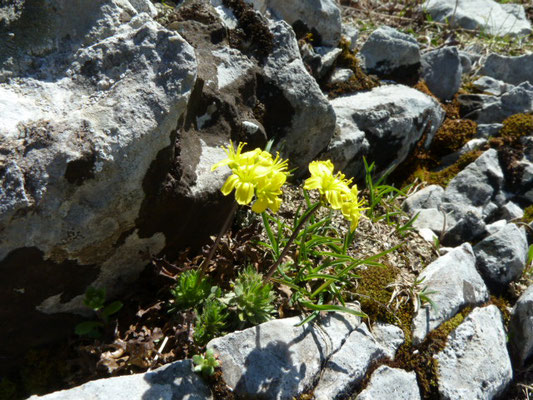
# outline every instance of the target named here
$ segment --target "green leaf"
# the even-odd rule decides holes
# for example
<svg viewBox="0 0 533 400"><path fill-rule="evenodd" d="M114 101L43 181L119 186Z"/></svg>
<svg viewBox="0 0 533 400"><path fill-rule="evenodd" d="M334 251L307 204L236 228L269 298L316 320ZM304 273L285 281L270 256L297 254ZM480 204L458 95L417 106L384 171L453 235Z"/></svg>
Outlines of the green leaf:
<svg viewBox="0 0 533 400"><path fill-rule="evenodd" d="M533 260L533 244L529 246L527 262L527 264L530 264Z"/></svg>
<svg viewBox="0 0 533 400"><path fill-rule="evenodd" d="M103 308L101 312L103 317L108 317L116 313L123 307L123 303L119 301L115 301Z"/></svg>
<svg viewBox="0 0 533 400"><path fill-rule="evenodd" d="M89 336L95 338L100 337L100 328L103 328L104 324L98 321L86 321L80 323L75 326L75 333L80 336Z"/></svg>
<svg viewBox="0 0 533 400"><path fill-rule="evenodd" d="M367 316L364 312L357 311L347 307L336 305L326 304L322 305L318 305L308 301L300 301L300 304L312 310L318 311L333 312L344 312L363 318L367 318Z"/></svg>

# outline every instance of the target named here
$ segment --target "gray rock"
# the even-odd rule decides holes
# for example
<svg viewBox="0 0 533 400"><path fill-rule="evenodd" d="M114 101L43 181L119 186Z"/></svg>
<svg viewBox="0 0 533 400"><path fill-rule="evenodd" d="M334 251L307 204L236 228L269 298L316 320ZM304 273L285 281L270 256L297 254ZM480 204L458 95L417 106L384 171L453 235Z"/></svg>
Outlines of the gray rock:
<svg viewBox="0 0 533 400"><path fill-rule="evenodd" d="M511 319L509 328L510 348L515 364L519 367L530 363L533 355L533 284L521 295L512 310L511 315Z"/></svg>
<svg viewBox="0 0 533 400"><path fill-rule="evenodd" d="M428 138L426 143L430 143L436 131L441 124L444 116L444 112L436 100L414 89L401 85L391 85L375 88L368 92L337 98L331 101L336 113L338 124L340 129L327 150L321 157L337 160L336 166L348 175L358 178L364 177L364 169L361 156L367 156L368 160L375 161L377 173L382 172L395 166L405 159L426 130ZM355 143L359 147L347 149L345 143ZM385 152L378 150L387 147L390 151Z"/></svg>
<svg viewBox="0 0 533 400"><path fill-rule="evenodd" d="M500 80L495 79L488 76L482 76L473 82L473 86L477 89L487 94L498 96L502 95L504 93L508 90L509 85L504 82Z"/></svg>
<svg viewBox="0 0 533 400"><path fill-rule="evenodd" d="M487 142L487 140L483 138L476 138L470 140L465 144L457 151L442 157L441 161L441 165L440 169L443 169L455 163L459 158L467 153L478 149L483 147Z"/></svg>
<svg viewBox="0 0 533 400"><path fill-rule="evenodd" d="M517 204L511 201L508 202L502 206L501 211L501 215L503 219L510 220L519 219L523 217L524 215L524 210Z"/></svg>
<svg viewBox="0 0 533 400"><path fill-rule="evenodd" d="M487 95L459 95L459 101L464 112L461 113L463 117L474 120L480 124L487 124L500 123L508 117L515 114L530 111L533 107L533 86L527 82L525 82L517 86L511 88L500 97Z"/></svg>
<svg viewBox="0 0 533 400"><path fill-rule="evenodd" d="M493 399L503 392L512 379L513 373L511 364L506 345L506 336L500 311L493 304L487 307L474 309L465 319L448 337L445 349L434 357L438 360L438 378L440 399L448 400Z"/></svg>
<svg viewBox="0 0 533 400"><path fill-rule="evenodd" d="M320 36L322 45L336 47L340 41L341 35L341 12L334 0L245 0L249 3L252 3L256 9L264 13L266 9L271 12L273 17L281 18L291 25L298 21L303 22L311 32L314 28Z"/></svg>
<svg viewBox="0 0 533 400"><path fill-rule="evenodd" d="M415 211L418 215L417 219L413 222L412 227L418 230L425 229L430 229L437 234L441 233L445 227L445 218L444 213L435 208L428 208L426 209L422 209Z"/></svg>
<svg viewBox="0 0 533 400"><path fill-rule="evenodd" d="M406 73L407 70L412 70L416 73L419 67L420 61L420 51L419 46L415 38L410 35L400 32L392 27L382 26L371 33L367 40L362 47L359 54L363 61L363 66L367 72L383 75L393 75L400 72Z"/></svg>
<svg viewBox="0 0 533 400"><path fill-rule="evenodd" d="M349 43L350 49L350 50L354 51L357 47L357 40L359 36L359 31L356 26L350 24L344 23L343 22L342 29L342 37Z"/></svg>
<svg viewBox="0 0 533 400"><path fill-rule="evenodd" d="M354 72L350 69L344 68L336 68L329 78L329 84L334 84L346 82L350 80L351 78L355 76Z"/></svg>
<svg viewBox="0 0 533 400"><path fill-rule="evenodd" d="M470 53L460 50L459 51L459 55L463 74L467 74L472 71L472 66L475 61L474 62L474 57L471 56Z"/></svg>
<svg viewBox="0 0 533 400"><path fill-rule="evenodd" d="M418 234L427 242L432 244L436 243L434 242L440 238L431 230L432 229L427 228L421 228L417 230Z"/></svg>
<svg viewBox="0 0 533 400"><path fill-rule="evenodd" d="M7 63L0 63L10 76L0 86L0 165L8 165L0 174L7 178L9 192L0 191L2 238L0 242L0 261L5 265L15 262L20 273L24 268L27 281L18 283L32 293L31 273L37 273L39 263L48 263L47 278L37 283L44 288L32 298L37 301L27 312L53 313L84 310L83 293L88 285L108 288L108 294L113 295L138 276L147 262L139 253L156 254L166 245L163 233L144 235L135 227L145 196L145 180L151 166L163 149L174 148L173 136L178 120L184 115L196 78L196 60L194 50L179 34L167 30L152 20L147 13L137 14L137 9L150 12L152 5L147 1L132 2L107 0L100 2L49 2L49 7L26 7L24 18L32 18L32 23L14 27L19 47L0 54L20 61L14 69ZM51 283L53 271L59 271L61 284ZM12 261L23 254L30 261L22 264ZM171 162L172 151L168 151L166 162Z"/></svg>
<svg viewBox="0 0 533 400"><path fill-rule="evenodd" d="M184 360L172 363L146 373L95 380L71 389L56 392L43 396L33 396L29 399L58 400L86 400L147 399L172 400L176 399L189 400L208 400L213 399L209 387L200 376L192 371L192 360Z"/></svg>
<svg viewBox="0 0 533 400"><path fill-rule="evenodd" d="M444 192L443 201L446 202L476 207L481 209L488 204L501 189L503 185L504 175L499 163L497 152L494 148L483 153L483 154L451 180Z"/></svg>
<svg viewBox="0 0 533 400"><path fill-rule="evenodd" d="M356 398L356 400L388 400L392 399L403 400L418 400L421 398L417 382L416 373L388 367L389 366L381 366L373 373L367 386Z"/></svg>
<svg viewBox="0 0 533 400"><path fill-rule="evenodd" d="M460 218L456 213L454 218L459 218L455 223L446 224L446 230L442 236L442 244L446 246L457 246L465 242L478 240L480 238L486 233L486 226L482 216L478 210L472 209L469 210L463 207L459 206L461 214ZM442 206L442 211L448 211L448 203L444 203Z"/></svg>
<svg viewBox="0 0 533 400"><path fill-rule="evenodd" d="M321 62L320 67L318 71L318 76L319 78L323 77L330 72L331 68L335 62L342 51L340 48L322 47L317 46L314 50L315 50L317 54L321 57Z"/></svg>
<svg viewBox="0 0 533 400"><path fill-rule="evenodd" d="M529 81L533 85L533 54L528 54L520 56L507 56L496 54L490 54L485 61L481 70L480 73L501 81L514 85L518 85L523 82Z"/></svg>
<svg viewBox="0 0 533 400"><path fill-rule="evenodd" d="M528 248L526 235L524 230L519 228L514 224L508 224L502 229L479 242L474 248L477 268L488 281L501 287L518 278L524 270L527 257Z"/></svg>
<svg viewBox="0 0 533 400"><path fill-rule="evenodd" d="M315 79L307 72L299 54L298 46L294 32L290 26L282 20L277 22L270 22L270 29L274 37L274 41L277 45L267 59L263 70L268 80L282 91L283 96L292 108L290 124L284 131L284 138L283 155L291 160L293 166L300 167L296 174L304 174L307 170L307 164L326 148L334 133L336 119L334 110L322 92ZM292 4L305 2L291 2L286 2Z"/></svg>
<svg viewBox="0 0 533 400"><path fill-rule="evenodd" d="M478 124L477 128L477 132L476 136L479 138L483 138L488 139L489 137L496 136L499 132L503 126L503 124L499 123L494 123L490 124Z"/></svg>
<svg viewBox="0 0 533 400"><path fill-rule="evenodd" d="M442 197L444 193L444 189L438 185L430 185L410 195L403 203L403 208L406 212L413 213L419 209L434 208L438 208L438 207L442 201Z"/></svg>
<svg viewBox="0 0 533 400"><path fill-rule="evenodd" d="M394 359L396 352L399 348L405 341L405 335L402 329L397 326L390 324L383 323L377 322L372 327L372 334L376 340L384 349L388 358Z"/></svg>
<svg viewBox="0 0 533 400"><path fill-rule="evenodd" d="M502 229L507 225L507 221L504 219L503 220L499 220L492 223L486 225L486 229L488 234L491 235L497 232Z"/></svg>
<svg viewBox="0 0 533 400"><path fill-rule="evenodd" d="M457 0L428 0L424 5L426 10L432 17L435 21L449 23L453 26L457 26L472 30L479 29L489 34L498 36L511 35L515 35L526 36L531 33L531 25L525 14L524 7L516 4L517 8L508 8L492 0L472 0L455 2Z"/></svg>
<svg viewBox="0 0 533 400"><path fill-rule="evenodd" d="M427 334L444 322L452 317L464 307L482 303L488 299L488 291L483 280L475 268L475 257L471 245L467 243L450 251L433 262L424 269L418 279L423 279L422 286L435 293L429 295L436 305L435 309L427 304L420 308L413 319L413 343L417 344L423 341Z"/></svg>
<svg viewBox="0 0 533 400"><path fill-rule="evenodd" d="M349 335L360 324L360 320L350 314L329 314L322 325L318 328L313 325L296 326L303 318L296 317L272 321L242 331L238 331L212 341L206 346L219 354L224 379L238 396L256 396L265 399L291 399L312 387L319 375L322 367L332 354L338 350Z"/></svg>
<svg viewBox="0 0 533 400"><path fill-rule="evenodd" d="M457 48L458 47L445 47L428 52L422 55L422 76L431 92L442 100L449 100L456 94L461 84L462 70L461 62Z"/></svg>
<svg viewBox="0 0 533 400"><path fill-rule="evenodd" d="M373 362L381 358L386 357L387 353L373 337L365 325L361 324L357 329L352 332L343 345L340 350L333 354L326 364L313 393L316 400L332 400L340 398L350 393L354 386L360 383L365 376L368 369Z"/></svg>

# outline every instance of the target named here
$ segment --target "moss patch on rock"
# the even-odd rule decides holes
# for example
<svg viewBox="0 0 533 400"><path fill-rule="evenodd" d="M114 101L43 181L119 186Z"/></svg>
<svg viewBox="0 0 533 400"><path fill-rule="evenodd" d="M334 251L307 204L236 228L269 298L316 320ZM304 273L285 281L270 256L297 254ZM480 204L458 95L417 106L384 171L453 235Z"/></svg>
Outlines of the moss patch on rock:
<svg viewBox="0 0 533 400"><path fill-rule="evenodd" d="M437 132L432 142L430 152L436 156L441 157L457 151L463 147L468 141L474 137L477 131L477 123L473 121L465 119L446 119L442 126Z"/></svg>
<svg viewBox="0 0 533 400"><path fill-rule="evenodd" d="M351 70L355 74L347 82L335 83L334 84L328 83L331 75L331 73L326 75L320 83L321 89L326 92L330 98L340 97L340 95L353 93L364 90L369 90L380 85L379 80L376 78L365 74L361 67L355 53L350 48L350 43L344 38L339 42L339 47L342 51L335 62L331 70L333 72L337 68L346 68Z"/></svg>

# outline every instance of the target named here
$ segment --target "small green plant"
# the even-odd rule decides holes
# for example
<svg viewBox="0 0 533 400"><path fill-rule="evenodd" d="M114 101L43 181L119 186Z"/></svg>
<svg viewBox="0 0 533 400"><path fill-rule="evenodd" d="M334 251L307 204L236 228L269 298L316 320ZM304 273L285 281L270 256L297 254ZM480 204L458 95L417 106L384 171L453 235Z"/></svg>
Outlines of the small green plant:
<svg viewBox="0 0 533 400"><path fill-rule="evenodd" d="M94 311L99 319L98 321L85 321L80 323L75 326L75 333L80 336L87 336L93 338L101 338L103 328L109 323L110 317L118 312L123 307L123 303L119 301L115 301L105 306L106 292L104 288L98 289L100 288L89 287L86 291L83 303Z"/></svg>
<svg viewBox="0 0 533 400"><path fill-rule="evenodd" d="M233 284L233 291L229 293L226 299L229 306L235 308L238 317L240 321L256 325L270 320L275 309L273 305L274 297L274 293L272 290L272 284L263 282L263 277L250 266L247 266L238 276Z"/></svg>
<svg viewBox="0 0 533 400"><path fill-rule="evenodd" d="M433 310L437 311L437 306L430 296L439 292L430 290L429 290L427 286L420 287L426 278L424 276L423 278L415 280L411 289L411 293L413 301L414 309L414 313L417 313L420 308L425 304L430 304Z"/></svg>
<svg viewBox="0 0 533 400"><path fill-rule="evenodd" d="M204 304L202 312L197 316L193 338L198 345L203 346L207 344L212 339L221 335L226 325L226 321L228 318L229 314L226 306L216 299L209 299Z"/></svg>
<svg viewBox="0 0 533 400"><path fill-rule="evenodd" d="M193 355L193 363L195 364L194 371L201 374L206 378L213 375L215 371L215 368L219 367L220 363L217 359L212 349L208 349L203 355Z"/></svg>
<svg viewBox="0 0 533 400"><path fill-rule="evenodd" d="M190 270L184 272L179 276L177 285L170 291L174 298L173 311L178 310L182 310L197 307L205 301L211 293L212 287L208 280L204 275L201 270Z"/></svg>

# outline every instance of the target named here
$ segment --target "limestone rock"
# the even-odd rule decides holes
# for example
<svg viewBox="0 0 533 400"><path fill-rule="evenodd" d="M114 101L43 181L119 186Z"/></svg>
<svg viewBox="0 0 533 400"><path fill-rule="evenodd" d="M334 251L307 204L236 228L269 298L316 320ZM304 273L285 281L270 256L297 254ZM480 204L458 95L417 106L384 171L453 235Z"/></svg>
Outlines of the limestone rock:
<svg viewBox="0 0 533 400"><path fill-rule="evenodd" d="M455 47L445 47L427 52L422 57L422 76L431 92L442 100L449 100L456 94L460 87L462 74L462 67L461 62L457 48Z"/></svg>
<svg viewBox="0 0 533 400"><path fill-rule="evenodd" d="M439 393L442 399L448 400L487 399L493 399L503 392L512 379L513 373L511 364L506 345L506 336L500 311L493 304L487 307L474 309L465 319L448 337L446 348L435 356L438 361L438 371Z"/></svg>
<svg viewBox="0 0 533 400"><path fill-rule="evenodd" d="M508 224L500 230L484 239L474 246L477 268L486 279L491 283L503 287L520 276L524 270L527 257L528 247L527 239L524 229L520 229L514 224Z"/></svg>
<svg viewBox="0 0 533 400"><path fill-rule="evenodd" d="M427 304L420 308L413 319L413 343L417 344L423 341L428 333L453 316L465 306L480 304L488 299L488 292L484 282L475 267L475 257L471 245L466 243L461 246L450 251L430 264L423 270L418 279L424 279L422 285L434 293L429 296L436 305L436 310Z"/></svg>
<svg viewBox="0 0 533 400"><path fill-rule="evenodd" d="M361 382L372 362L387 355L385 349L373 338L366 325L362 324L354 330L346 340L340 350L333 354L326 364L323 370L319 381L313 392L316 400L330 400L340 398L344 395L349 394L352 388Z"/></svg>
<svg viewBox="0 0 533 400"><path fill-rule="evenodd" d="M363 66L367 72L380 75L407 75L408 71L417 75L417 71L420 66L420 51L419 46L415 38L407 34L400 32L392 27L382 26L372 32L359 53L363 61Z"/></svg>
<svg viewBox="0 0 533 400"><path fill-rule="evenodd" d="M447 21L453 25L472 30L481 29L489 34L499 36L503 36L508 34L513 35L527 36L531 31L531 24L525 14L523 6L516 4L510 5L512 6L501 4L493 0L472 0L455 2L457 0L428 0L424 3L424 7L434 20L445 23Z"/></svg>
<svg viewBox="0 0 533 400"><path fill-rule="evenodd" d="M533 355L533 284L520 296L511 313L511 320L509 330L510 345L511 353L516 364L520 367L528 361L530 362Z"/></svg>
<svg viewBox="0 0 533 400"><path fill-rule="evenodd" d="M336 98L331 101L337 116L339 128L328 149L321 157L332 159L337 167L349 176L353 176L360 180L364 175L362 156L366 156L369 162L375 161L377 173L382 172L397 165L405 159L427 129L427 143L431 142L434 134L442 122L444 113L439 104L432 98L414 89L401 85L390 85L379 87L367 92ZM384 146L391 151L386 152L378 150Z"/></svg>
<svg viewBox="0 0 533 400"><path fill-rule="evenodd" d="M529 83L533 84L533 54L528 54L520 56L507 56L496 54L490 54L485 61L481 70L480 73L501 81L515 85L528 81Z"/></svg>
<svg viewBox="0 0 533 400"><path fill-rule="evenodd" d="M266 399L292 399L311 387L318 377L322 366L330 356L338 350L349 335L360 323L360 319L348 314L329 314L323 324L317 329L313 325L295 326L303 319L296 317L272 321L241 331L235 332L213 340L207 346L220 356L224 380L239 396L256 396Z"/></svg>
<svg viewBox="0 0 533 400"><path fill-rule="evenodd" d="M175 362L149 372L125 376L114 377L92 381L71 389L56 392L43 396L33 396L29 399L58 400L79 400L83 399L100 400L123 399L149 399L172 400L176 399L189 400L211 400L213 397L208 386L200 376L192 371L193 367L191 359Z"/></svg>
<svg viewBox="0 0 533 400"><path fill-rule="evenodd" d="M387 400L392 399L413 400L417 400L421 399L415 372L409 372L399 369L391 368L387 366L381 366L373 373L367 386L356 398L356 400Z"/></svg>
<svg viewBox="0 0 533 400"><path fill-rule="evenodd" d="M444 189L438 185L430 185L410 195L404 202L403 205L404 210L412 214L420 209L433 208L438 208L442 201L442 197L444 193Z"/></svg>

